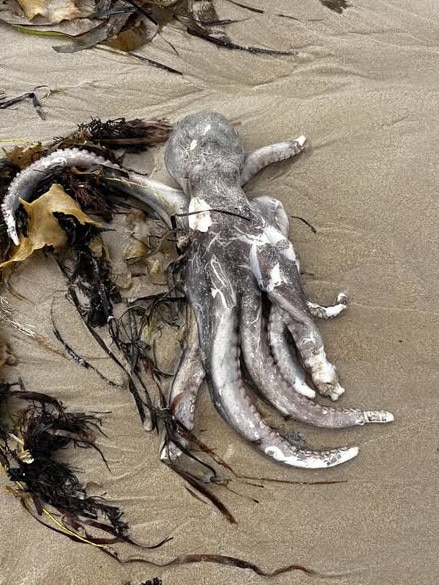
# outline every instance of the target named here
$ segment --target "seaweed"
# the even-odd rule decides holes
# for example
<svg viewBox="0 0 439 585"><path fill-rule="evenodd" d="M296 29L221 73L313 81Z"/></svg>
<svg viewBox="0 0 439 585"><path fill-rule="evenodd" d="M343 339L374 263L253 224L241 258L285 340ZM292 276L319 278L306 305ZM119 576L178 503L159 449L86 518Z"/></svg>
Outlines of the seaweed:
<svg viewBox="0 0 439 585"><path fill-rule="evenodd" d="M39 99L35 90L45 86L38 86L32 91L26 92L22 94L8 99L4 96L0 96L0 109L5 109L27 99L31 99L32 104L36 112L41 119L45 121L46 117L42 107L42 105Z"/></svg>
<svg viewBox="0 0 439 585"><path fill-rule="evenodd" d="M124 117L103 121L99 118L92 118L90 122L78 124L78 129L66 138L61 139L56 148L61 148L65 145L66 141L71 144L71 141L76 141L81 144L88 143L100 145L110 149L113 148L122 148L135 151L146 150L147 147L165 142L169 137L172 127L167 119L148 120L138 119L126 120Z"/></svg>
<svg viewBox="0 0 439 585"><path fill-rule="evenodd" d="M69 43L52 47L59 53L71 53L96 47L131 56L172 73L182 74L178 70L135 53L135 50L150 42L172 22L180 22L185 28L187 33L200 37L209 42L225 48L259 54L293 56L298 52L291 50L282 50L242 45L231 40L226 31L226 27L236 21L230 18L220 19L216 11L213 0L174 0L165 3L153 0L142 2L134 0L95 0L93 15L87 14L76 7L72 2L69 6L69 11L64 17L64 22L59 22L50 11L50 5L46 2L39 2L29 10L25 11L28 21L19 22L11 9L3 11L1 20L9 23L17 29L32 34L55 34L69 38ZM43 24L28 23L38 14L47 19ZM259 11L242 5L255 13Z"/></svg>
<svg viewBox="0 0 439 585"><path fill-rule="evenodd" d="M60 526L71 535L85 535L85 539L93 543L97 538L88 534L86 525L110 534L111 538L104 538L107 542L131 541L128 532L128 525L122 518L122 512L115 506L107 504L103 498L88 495L72 468L56 458L57 452L72 446L80 448L93 448L98 452L106 465L105 457L95 442L97 433L102 433L101 420L96 414L87 414L80 412L68 412L57 399L40 392L27 392L21 384L0 383L0 462L5 469L10 480L16 484L17 488L14 493L21 501L24 507L34 515L53 515L49 508L53 509L61 516ZM17 401L25 404L24 409L18 409Z"/></svg>
<svg viewBox="0 0 439 585"><path fill-rule="evenodd" d="M342 14L344 10L350 7L351 6L347 0L320 0L320 1L322 5L339 14Z"/></svg>

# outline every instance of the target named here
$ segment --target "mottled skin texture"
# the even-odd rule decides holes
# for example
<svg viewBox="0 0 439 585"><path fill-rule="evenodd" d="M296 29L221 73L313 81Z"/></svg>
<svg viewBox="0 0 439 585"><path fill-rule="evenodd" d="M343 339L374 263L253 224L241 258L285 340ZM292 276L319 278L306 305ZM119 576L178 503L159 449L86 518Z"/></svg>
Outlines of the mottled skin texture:
<svg viewBox="0 0 439 585"><path fill-rule="evenodd" d="M165 160L168 171L191 199L189 206L190 244L185 282L186 292L196 317L200 349L196 348L193 340L181 362L179 371L187 371L188 383L194 357L198 374L201 362L207 379L213 403L221 415L234 429L266 454L281 462L300 467L329 467L343 462L357 455L357 449L337 449L323 452L299 449L266 424L255 405L251 394L243 382L241 367L242 362L253 385L281 413L317 426L338 428L374 422L390 422L394 417L385 411L367 411L321 406L304 396L314 396L314 390L307 385L287 339L288 331L294 341L295 349L319 393L337 399L343 391L334 366L326 359L321 336L313 320L313 314L326 318L338 315L345 307L347 299L341 294L333 307L325 308L308 301L301 285L296 257L291 243L286 238L288 222L281 204L267 197L250 202L240 186L268 162L295 155L302 150L304 141L300 139L266 147L246 156L238 134L225 118L215 113L202 113L186 117L170 137L166 149ZM172 390L172 404L175 415L191 429L196 384L189 385L188 396L190 408L184 409L186 389ZM163 457L174 458L179 452L173 445L164 445ZM282 355L289 357L285 367L278 367ZM268 325L262 309L268 305Z"/></svg>
<svg viewBox="0 0 439 585"><path fill-rule="evenodd" d="M57 152L30 167L15 179L2 207L11 238L16 237L14 215L19 195L29 200L36 182L55 165L87 167L97 165L101 168L103 181L145 202L169 224L171 214L180 214L178 221L189 233L184 287L189 301L187 342L171 388L169 406L175 418L189 430L193 428L197 391L206 378L212 400L219 413L235 430L264 453L277 461L297 467L320 468L334 466L355 457L359 451L356 447L317 451L298 447L268 425L257 409L254 396L243 380L243 367L251 385L282 414L316 426L338 428L374 422L391 422L394 416L385 411L368 411L323 406L313 401L316 391L335 400L343 393L335 367L327 360L321 335L312 317L332 318L346 308L346 296L340 293L334 306L323 307L308 300L301 284L297 259L292 244L288 240L288 218L281 203L271 197L259 197L250 202L241 187L261 169L269 164L294 156L303 150L305 139L301 138L265 147L245 155L239 135L223 116L211 111L186 117L177 127L169 139L165 154L166 167L183 191L172 189L83 151L74 150ZM161 455L164 460L175 460L180 454L180 449L168 441L163 445ZM313 385L306 383L305 370Z"/></svg>

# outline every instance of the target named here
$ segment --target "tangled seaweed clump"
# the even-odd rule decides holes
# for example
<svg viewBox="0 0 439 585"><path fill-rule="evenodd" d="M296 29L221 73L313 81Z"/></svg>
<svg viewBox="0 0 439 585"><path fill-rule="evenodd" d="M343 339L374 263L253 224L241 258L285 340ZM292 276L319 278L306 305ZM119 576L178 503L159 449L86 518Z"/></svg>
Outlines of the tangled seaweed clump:
<svg viewBox="0 0 439 585"><path fill-rule="evenodd" d="M79 412L68 412L59 400L42 393L26 391L21 385L0 383L0 461L10 479L15 485L13 492L20 500L25 509L35 517L54 519L52 509L61 518L49 527L60 530L73 538L81 537L93 543L96 537L89 533L90 527L113 536L104 540L106 544L122 541L130 541L128 534L128 524L122 520L122 513L118 507L107 504L103 498L88 495L72 468L67 464L56 459L58 452L72 446L80 448L94 448L106 462L96 442L97 433L102 433L100 417Z"/></svg>

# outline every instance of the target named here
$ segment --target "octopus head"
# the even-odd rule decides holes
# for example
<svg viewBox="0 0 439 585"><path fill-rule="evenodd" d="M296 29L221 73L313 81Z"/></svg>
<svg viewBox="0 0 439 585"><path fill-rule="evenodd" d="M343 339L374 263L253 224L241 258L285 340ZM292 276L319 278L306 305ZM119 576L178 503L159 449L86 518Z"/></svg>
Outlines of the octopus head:
<svg viewBox="0 0 439 585"><path fill-rule="evenodd" d="M196 175L202 170L220 173L222 168L226 174L234 173L238 177L241 171L244 159L244 155L241 141L239 135L227 119L220 114L213 112L202 112L185 117L177 126L168 141L165 152L165 163L168 171L187 194L188 190L188 180L193 170L197 168Z"/></svg>

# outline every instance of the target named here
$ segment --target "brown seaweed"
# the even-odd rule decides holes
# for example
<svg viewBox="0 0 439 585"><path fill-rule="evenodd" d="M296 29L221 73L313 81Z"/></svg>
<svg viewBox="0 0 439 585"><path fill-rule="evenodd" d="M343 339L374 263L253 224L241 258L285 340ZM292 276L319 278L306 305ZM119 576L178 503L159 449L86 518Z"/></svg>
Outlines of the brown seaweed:
<svg viewBox="0 0 439 585"><path fill-rule="evenodd" d="M0 109L5 109L27 99L31 99L32 104L36 112L41 119L45 121L46 116L42 108L42 105L35 90L45 86L38 86L32 91L26 92L18 96L13 97L8 99L4 96L0 96Z"/></svg>
<svg viewBox="0 0 439 585"><path fill-rule="evenodd" d="M128 120L124 118L111 119L105 122L98 118L92 118L91 122L78 125L78 130L69 137L79 140L101 144L109 148L120 148L142 150L149 146L165 142L169 137L172 127L167 119L149 120L138 119Z"/></svg>
<svg viewBox="0 0 439 585"><path fill-rule="evenodd" d="M177 0L165 3L148 0L144 3L133 0L95 0L95 9L93 14L80 13L79 18L73 12L66 22L46 22L41 25L25 22L17 25L17 20L11 16L12 10L6 10L0 19L21 30L49 33L53 30L69 39L69 43L52 47L59 53L71 53L95 47L104 48L140 59L152 65L173 73L181 74L181 72L133 52L140 47L152 41L157 35L162 33L166 26L173 21L181 22L189 34L198 36L209 42L225 48L249 52L255 54L280 55L295 55L297 51L270 49L253 46L245 46L231 40L226 31L226 27L236 21L230 18L220 19L214 6L213 0ZM43 1L40 6L47 8Z"/></svg>
<svg viewBox="0 0 439 585"><path fill-rule="evenodd" d="M344 10L350 7L351 6L347 0L320 0L320 1L322 5L339 14L342 14Z"/></svg>
<svg viewBox="0 0 439 585"><path fill-rule="evenodd" d="M48 505L62 515L64 525L76 531L91 521L93 526L111 534L115 540L131 541L128 535L128 524L122 520L122 512L115 506L107 504L102 497L89 496L71 467L56 458L57 452L70 446L81 448L93 448L98 451L105 463L105 459L100 449L95 443L97 433L102 433L101 420L97 415L78 412L68 412L60 401L54 398L39 392L27 392L19 385L0 383L0 461L5 469L10 480L16 484L18 488L15 493L26 503L25 507L29 509L29 496L39 516ZM24 409L13 408L17 400L25 404Z"/></svg>

